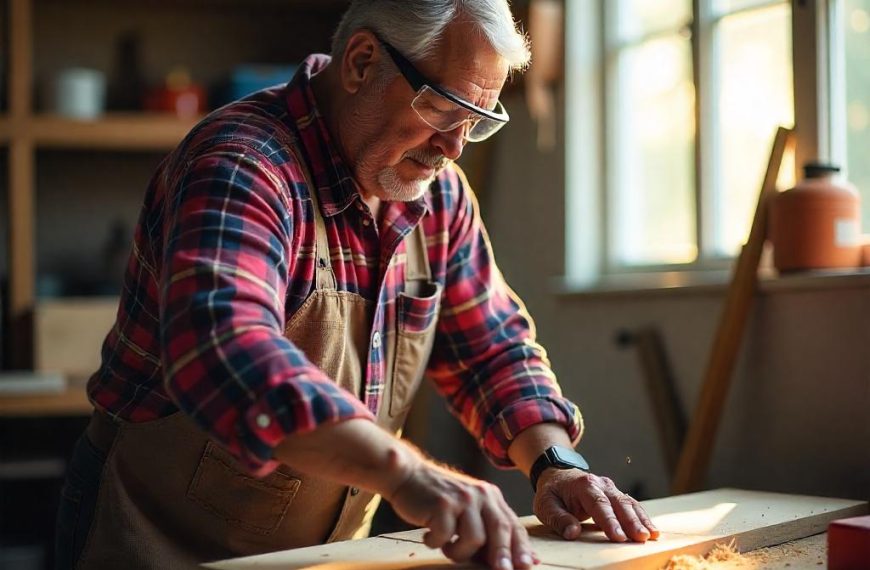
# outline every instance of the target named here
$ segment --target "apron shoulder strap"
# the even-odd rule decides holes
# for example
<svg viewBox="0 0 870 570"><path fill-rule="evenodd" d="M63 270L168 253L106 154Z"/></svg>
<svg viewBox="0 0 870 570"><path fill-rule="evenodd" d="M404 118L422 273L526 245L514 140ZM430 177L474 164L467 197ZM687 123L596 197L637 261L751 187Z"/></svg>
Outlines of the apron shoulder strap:
<svg viewBox="0 0 870 570"><path fill-rule="evenodd" d="M289 148L290 152L300 169L305 180L311 202L313 219L315 226L315 249L314 253L315 267L315 290L326 289L334 291L337 287L337 282L332 268L330 251L323 217L321 213L317 194L318 190L308 169L307 165L293 149Z"/></svg>
<svg viewBox="0 0 870 570"><path fill-rule="evenodd" d="M335 290L337 286L336 279L332 268L331 259L324 219L321 213L317 193L317 188L309 183L309 193L311 200L312 210L315 226L315 289L320 290Z"/></svg>
<svg viewBox="0 0 870 570"><path fill-rule="evenodd" d="M406 261L405 278L407 281L414 280L422 280L431 281L432 277L428 257L426 238L423 228L423 222L420 220L410 234L406 236L405 240L406 248Z"/></svg>

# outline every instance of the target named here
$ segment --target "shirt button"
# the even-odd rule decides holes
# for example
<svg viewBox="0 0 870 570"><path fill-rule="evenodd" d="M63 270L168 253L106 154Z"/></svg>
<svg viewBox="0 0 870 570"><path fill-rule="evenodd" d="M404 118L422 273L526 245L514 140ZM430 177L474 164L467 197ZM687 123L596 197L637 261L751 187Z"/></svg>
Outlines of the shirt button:
<svg viewBox="0 0 870 570"><path fill-rule="evenodd" d="M358 488L354 487L353 486L350 490L350 494L353 496L354 496L358 495L360 491Z"/></svg>
<svg viewBox="0 0 870 570"><path fill-rule="evenodd" d="M364 218L362 222L364 226L368 226L372 223L371 222L368 218Z"/></svg>
<svg viewBox="0 0 870 570"><path fill-rule="evenodd" d="M376 331L373 336L372 341L372 347L376 349L380 348L381 344L381 335L379 331Z"/></svg>
<svg viewBox="0 0 870 570"><path fill-rule="evenodd" d="M271 419L268 415L261 413L256 418L256 422L259 427L264 429L269 427L271 423Z"/></svg>

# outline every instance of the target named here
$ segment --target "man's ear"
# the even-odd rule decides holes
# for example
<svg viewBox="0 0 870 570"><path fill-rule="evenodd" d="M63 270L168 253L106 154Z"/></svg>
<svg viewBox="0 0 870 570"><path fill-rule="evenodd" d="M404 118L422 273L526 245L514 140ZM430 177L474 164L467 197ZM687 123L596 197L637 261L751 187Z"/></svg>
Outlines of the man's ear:
<svg viewBox="0 0 870 570"><path fill-rule="evenodd" d="M367 82L371 81L377 71L377 65L382 55L378 40L373 33L367 30L359 30L349 38L341 61L340 74L342 87L349 93L357 93Z"/></svg>

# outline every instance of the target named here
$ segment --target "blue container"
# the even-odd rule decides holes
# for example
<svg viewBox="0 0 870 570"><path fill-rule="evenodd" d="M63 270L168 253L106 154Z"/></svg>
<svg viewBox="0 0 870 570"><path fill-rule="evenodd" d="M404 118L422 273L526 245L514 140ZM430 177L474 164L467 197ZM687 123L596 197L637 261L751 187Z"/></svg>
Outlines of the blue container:
<svg viewBox="0 0 870 570"><path fill-rule="evenodd" d="M283 85L289 82L299 66L293 65L244 64L236 67L231 73L221 104L240 99L262 89L278 85Z"/></svg>

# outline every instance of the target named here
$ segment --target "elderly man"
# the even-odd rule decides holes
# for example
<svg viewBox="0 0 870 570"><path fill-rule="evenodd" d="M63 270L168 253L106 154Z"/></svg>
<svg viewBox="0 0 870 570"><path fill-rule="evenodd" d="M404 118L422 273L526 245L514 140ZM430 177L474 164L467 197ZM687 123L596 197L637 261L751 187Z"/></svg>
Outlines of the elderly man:
<svg viewBox="0 0 870 570"><path fill-rule="evenodd" d="M380 495L408 522L428 528L424 542L457 562L474 558L498 569L528 568L537 562L527 534L496 488L433 463L398 437L421 377L428 376L495 465L518 468L532 477L536 515L567 540L580 535L580 521L590 515L612 541L644 541L658 534L641 507L606 478L594 476L573 448L582 432L580 413L561 393L525 310L498 273L471 189L454 163L466 143L487 139L509 121L498 97L509 73L527 65L529 53L504 0L358 0L349 7L335 36L332 57L312 55L287 86L258 93L208 115L161 165L148 190L137 229L117 320L104 343L102 365L87 386L97 411L75 450L59 513L57 554L60 566L87 568L176 568L212 559L304 546L365 535Z"/></svg>

